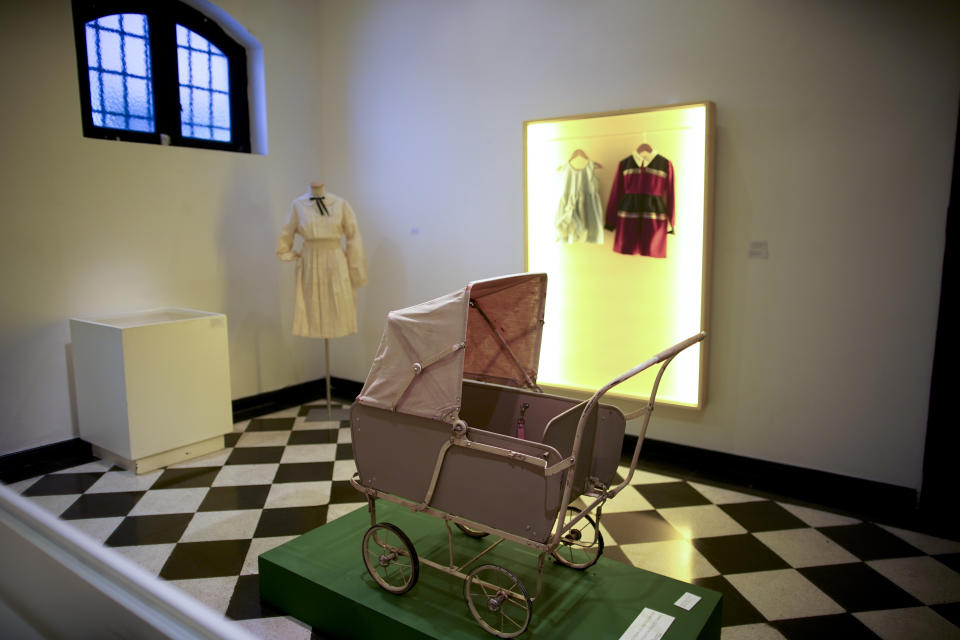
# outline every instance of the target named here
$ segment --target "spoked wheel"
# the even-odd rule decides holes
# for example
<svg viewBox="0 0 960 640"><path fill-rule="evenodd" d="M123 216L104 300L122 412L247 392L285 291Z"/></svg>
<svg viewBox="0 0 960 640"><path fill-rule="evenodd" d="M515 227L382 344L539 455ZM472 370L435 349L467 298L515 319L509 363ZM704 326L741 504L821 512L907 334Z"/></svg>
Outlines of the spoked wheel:
<svg viewBox="0 0 960 640"><path fill-rule="evenodd" d="M473 529L465 525L458 523L454 524L465 534L470 537L475 538L482 538L488 535L488 532Z"/></svg>
<svg viewBox="0 0 960 640"><path fill-rule="evenodd" d="M364 563L370 575L383 589L398 595L409 591L417 582L419 575L419 560L415 550L408 537L397 526L384 522L371 526L364 535L362 543Z"/></svg>
<svg viewBox="0 0 960 640"><path fill-rule="evenodd" d="M603 538L595 521L589 514L582 519L562 536L558 546L551 552L557 562L571 568L582 570L591 566L597 562L603 550L604 544ZM570 506L567 515L572 517L580 513L580 509Z"/></svg>
<svg viewBox="0 0 960 640"><path fill-rule="evenodd" d="M532 611L532 603L523 585L517 577L504 568L497 565L488 564L479 566L468 575L465 582L465 596L470 611L476 621L488 632L500 638L513 638L523 633L528 627Z"/></svg>

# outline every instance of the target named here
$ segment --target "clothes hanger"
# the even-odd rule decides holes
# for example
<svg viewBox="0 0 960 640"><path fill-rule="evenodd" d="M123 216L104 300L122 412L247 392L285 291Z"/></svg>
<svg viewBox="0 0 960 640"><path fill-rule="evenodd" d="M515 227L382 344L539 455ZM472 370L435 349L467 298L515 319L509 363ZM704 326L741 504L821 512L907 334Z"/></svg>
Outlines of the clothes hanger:
<svg viewBox="0 0 960 640"><path fill-rule="evenodd" d="M583 157L587 162L592 161L586 153L582 148L576 148L572 153L568 160L567 164L571 163L575 159L578 157ZM599 169L603 167L603 165L595 161L593 161L595 167Z"/></svg>
<svg viewBox="0 0 960 640"><path fill-rule="evenodd" d="M644 142L639 145L636 150L638 154L646 153L650 153L654 150L648 143Z"/></svg>

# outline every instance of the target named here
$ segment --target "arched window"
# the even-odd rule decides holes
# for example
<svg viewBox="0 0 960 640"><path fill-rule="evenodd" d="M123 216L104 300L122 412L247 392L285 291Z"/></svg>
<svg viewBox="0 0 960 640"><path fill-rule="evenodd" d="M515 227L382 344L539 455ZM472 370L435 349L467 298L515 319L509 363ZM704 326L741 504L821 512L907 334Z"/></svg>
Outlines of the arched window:
<svg viewBox="0 0 960 640"><path fill-rule="evenodd" d="M198 11L175 0L158 3L139 0L74 0L73 4L84 136L89 137L250 152L250 134L245 49L212 20Z"/></svg>

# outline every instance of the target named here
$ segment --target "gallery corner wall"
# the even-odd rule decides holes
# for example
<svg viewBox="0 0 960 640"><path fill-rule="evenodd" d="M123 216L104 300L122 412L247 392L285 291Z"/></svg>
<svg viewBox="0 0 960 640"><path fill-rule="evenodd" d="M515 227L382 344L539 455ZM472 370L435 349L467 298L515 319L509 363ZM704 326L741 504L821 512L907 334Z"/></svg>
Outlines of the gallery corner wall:
<svg viewBox="0 0 960 640"><path fill-rule="evenodd" d="M764 0L644 2L439 2L435 1L324 3L321 20L337 35L323 44L324 81L344 99L321 112L322 161L356 206L371 259L370 284L360 295L362 345L334 358L371 361L387 311L435 297L475 279L523 270L522 122L543 118L707 100L717 104L716 174L708 399L702 413L667 408L655 412L649 436L662 440L916 488L920 478L960 72L955 32L959 9L946 1L912 8L896 2L771 2ZM749 259L750 241L767 241L768 259Z"/></svg>
<svg viewBox="0 0 960 640"><path fill-rule="evenodd" d="M334 375L360 381L374 354L386 312L451 291L468 281L523 269L522 122L537 118L707 100L718 105L709 392L705 411L657 410L649 434L658 439L917 488L919 484L960 73L956 3L837 2L695 1L508 2L376 1L341 2L220 0L214 3L246 27L263 47L270 155L246 155L81 139L70 6L66 0L0 4L2 69L0 206L3 316L0 320L0 454L72 438L67 320L69 316L173 305L227 313L234 398L322 377L322 344L290 337L293 273L273 255L276 233L290 200L317 177L355 206L368 253L370 285L358 291L360 334L332 342ZM753 240L769 242L768 260L747 258Z"/></svg>
<svg viewBox="0 0 960 640"><path fill-rule="evenodd" d="M238 0L217 0L216 5L245 27L262 46L270 154L245 154L82 138L70 0L43 0L29 3L0 3L0 54L4 87L0 95L0 151L3 161L0 177L0 263L4 272L0 324L0 455L76 437L70 366L69 317L174 306L226 313L229 327L232 397L244 397L323 376L323 346L291 337L293 271L291 266L275 258L276 235L291 202L321 170L318 159L319 64L314 35L319 5L311 0L284 0L281 8Z"/></svg>

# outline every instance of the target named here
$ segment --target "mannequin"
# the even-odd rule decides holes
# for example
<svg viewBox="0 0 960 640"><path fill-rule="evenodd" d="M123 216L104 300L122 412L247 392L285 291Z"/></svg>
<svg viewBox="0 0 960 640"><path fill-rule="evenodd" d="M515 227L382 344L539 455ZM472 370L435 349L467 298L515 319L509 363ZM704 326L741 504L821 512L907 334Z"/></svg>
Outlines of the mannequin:
<svg viewBox="0 0 960 640"><path fill-rule="evenodd" d="M365 254L355 215L348 202L327 190L323 182L315 181L309 183L307 192L293 200L287 220L282 229L277 246L277 255L282 261L296 261L296 278L293 335L325 339L326 383L328 415L332 416L330 405L331 390L329 360L329 338L345 336L357 332L356 307L354 289L367 283ZM301 235L302 241L299 252L294 249L295 235Z"/></svg>

